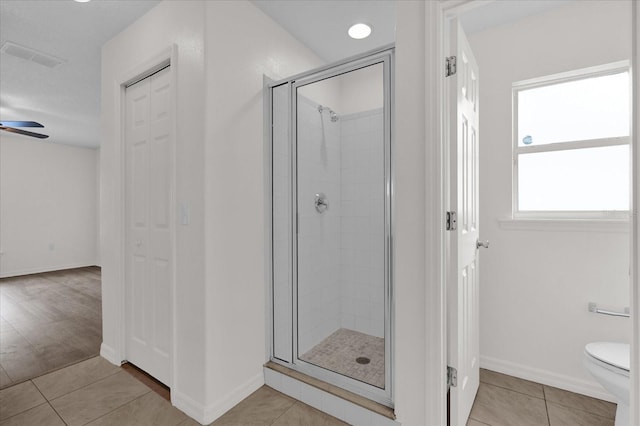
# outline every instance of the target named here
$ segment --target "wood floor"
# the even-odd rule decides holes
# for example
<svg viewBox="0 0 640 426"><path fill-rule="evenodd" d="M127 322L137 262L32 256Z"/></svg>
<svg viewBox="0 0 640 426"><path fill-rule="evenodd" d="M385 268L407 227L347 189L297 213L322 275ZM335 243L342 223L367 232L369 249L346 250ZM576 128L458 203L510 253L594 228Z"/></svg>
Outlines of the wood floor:
<svg viewBox="0 0 640 426"><path fill-rule="evenodd" d="M89 267L0 279L0 388L4 388L81 361L99 354L102 337L101 292L101 275L99 267Z"/></svg>

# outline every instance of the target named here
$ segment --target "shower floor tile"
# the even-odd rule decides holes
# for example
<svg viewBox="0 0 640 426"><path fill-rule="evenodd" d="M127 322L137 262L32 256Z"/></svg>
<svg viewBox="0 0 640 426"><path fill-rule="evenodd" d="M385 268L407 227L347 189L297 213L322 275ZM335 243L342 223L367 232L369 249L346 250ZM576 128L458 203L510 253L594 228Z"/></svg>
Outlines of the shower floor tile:
<svg viewBox="0 0 640 426"><path fill-rule="evenodd" d="M384 339L347 329L341 328L304 354L300 356L301 360L375 386L381 388L385 388L385 378ZM370 362L362 365L355 360L360 357L369 358Z"/></svg>

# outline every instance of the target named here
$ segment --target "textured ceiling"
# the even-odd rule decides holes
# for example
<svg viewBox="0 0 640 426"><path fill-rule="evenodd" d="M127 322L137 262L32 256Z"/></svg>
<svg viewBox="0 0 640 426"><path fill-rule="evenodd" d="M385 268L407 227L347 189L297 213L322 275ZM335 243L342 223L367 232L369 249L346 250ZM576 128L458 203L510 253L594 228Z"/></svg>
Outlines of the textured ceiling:
<svg viewBox="0 0 640 426"><path fill-rule="evenodd" d="M89 147L98 147L100 138L100 70L101 46L158 3L158 1L122 1L94 0L88 3L78 3L72 0L40 1L30 0L16 1L0 0L0 46L9 41L66 60L63 64L54 69L4 54L0 54L0 120L33 120L42 123L46 128L33 130L50 135L49 142Z"/></svg>

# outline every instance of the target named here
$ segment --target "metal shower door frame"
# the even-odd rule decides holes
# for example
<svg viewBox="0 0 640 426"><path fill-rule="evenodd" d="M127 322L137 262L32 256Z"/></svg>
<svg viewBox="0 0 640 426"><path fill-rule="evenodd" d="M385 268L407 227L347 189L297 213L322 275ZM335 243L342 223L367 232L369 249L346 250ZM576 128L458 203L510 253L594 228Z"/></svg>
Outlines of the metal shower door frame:
<svg viewBox="0 0 640 426"><path fill-rule="evenodd" d="M270 360L355 393L393 408L393 338L392 327L393 321L392 260L392 203L393 183L391 165L392 110L393 98L393 46L386 47L285 79L268 84L270 126L273 122L273 99L272 92L275 87L287 85L289 93L289 140L290 154L291 238L291 251L292 345L291 364L274 356L273 245L270 246L270 260L269 289L270 301ZM298 249L297 245L298 235L297 156L297 88L377 64L383 64L384 116L384 183L385 187L384 206L384 295L385 319L384 323L385 367L385 389L371 385L301 360L298 351ZM269 149L273 153L273 132L269 132ZM271 181L271 201L273 197L273 186ZM269 174L273 180L273 170ZM271 157L271 169L274 163ZM273 205L269 213L273 213Z"/></svg>

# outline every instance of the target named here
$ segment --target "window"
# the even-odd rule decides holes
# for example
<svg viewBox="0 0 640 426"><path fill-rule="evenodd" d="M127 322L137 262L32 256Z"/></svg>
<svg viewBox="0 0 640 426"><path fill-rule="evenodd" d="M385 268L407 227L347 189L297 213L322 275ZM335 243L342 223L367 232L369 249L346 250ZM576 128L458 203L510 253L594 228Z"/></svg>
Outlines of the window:
<svg viewBox="0 0 640 426"><path fill-rule="evenodd" d="M627 217L630 204L630 79L628 63L624 62L581 70L513 84L514 118L513 122L514 206L514 217L599 218Z"/></svg>

